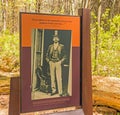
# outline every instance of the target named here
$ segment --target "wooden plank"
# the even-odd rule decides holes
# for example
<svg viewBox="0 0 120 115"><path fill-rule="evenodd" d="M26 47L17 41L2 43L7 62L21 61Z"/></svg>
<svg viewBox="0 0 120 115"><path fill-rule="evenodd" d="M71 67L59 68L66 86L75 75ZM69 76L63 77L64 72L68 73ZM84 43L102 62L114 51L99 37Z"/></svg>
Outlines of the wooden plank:
<svg viewBox="0 0 120 115"><path fill-rule="evenodd" d="M10 97L9 101L10 99L9 104L9 112L8 110L9 113L7 114L12 115L20 115L20 78L18 77L13 77L12 79L11 77L10 86Z"/></svg>
<svg viewBox="0 0 120 115"><path fill-rule="evenodd" d="M40 115L84 115L83 109L79 108L80 109L76 109L73 107L69 107L67 108L62 108L50 110L41 111L37 112L25 113L19 114L22 115L37 115L35 114Z"/></svg>
<svg viewBox="0 0 120 115"><path fill-rule="evenodd" d="M76 110L72 111L62 112L50 114L51 115L84 115L83 110L81 109Z"/></svg>
<svg viewBox="0 0 120 115"><path fill-rule="evenodd" d="M82 17L81 24L82 25L81 28L81 43L82 47L81 48L81 56L82 54L81 61L82 65L81 68L81 72L82 90L81 88L82 96L82 102L81 102L83 110L84 110L85 115L90 115L94 114L92 112L92 85L91 70L91 58L90 43L90 10L88 9L80 9L78 12L81 17Z"/></svg>

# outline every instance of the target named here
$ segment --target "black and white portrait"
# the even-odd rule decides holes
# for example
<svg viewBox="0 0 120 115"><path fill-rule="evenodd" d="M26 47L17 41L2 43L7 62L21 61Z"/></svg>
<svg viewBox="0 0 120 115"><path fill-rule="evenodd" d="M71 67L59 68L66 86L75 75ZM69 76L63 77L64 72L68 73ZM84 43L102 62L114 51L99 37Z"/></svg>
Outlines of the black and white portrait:
<svg viewBox="0 0 120 115"><path fill-rule="evenodd" d="M49 98L64 97L68 96L72 96L72 41L71 34L72 34L71 30L56 30L38 29L34 29L32 30L31 45L31 89L31 94L32 100Z"/></svg>

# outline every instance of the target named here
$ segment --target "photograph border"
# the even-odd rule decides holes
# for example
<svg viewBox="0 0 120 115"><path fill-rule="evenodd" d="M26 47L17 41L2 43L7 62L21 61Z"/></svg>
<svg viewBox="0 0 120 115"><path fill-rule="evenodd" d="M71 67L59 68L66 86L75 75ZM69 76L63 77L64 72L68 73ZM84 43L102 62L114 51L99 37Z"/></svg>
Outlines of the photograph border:
<svg viewBox="0 0 120 115"><path fill-rule="evenodd" d="M31 64L31 77L32 83L31 81L32 91L32 99L35 100L49 98L61 97L70 96L72 95L72 52L72 41L71 43L72 38L72 34L71 30L61 30L43 29L33 29L32 32L32 43L31 52L32 50L31 57L32 55ZM54 51L54 46L56 46L55 49L56 47L55 51L57 51L57 57L52 58L52 53L50 53Z"/></svg>

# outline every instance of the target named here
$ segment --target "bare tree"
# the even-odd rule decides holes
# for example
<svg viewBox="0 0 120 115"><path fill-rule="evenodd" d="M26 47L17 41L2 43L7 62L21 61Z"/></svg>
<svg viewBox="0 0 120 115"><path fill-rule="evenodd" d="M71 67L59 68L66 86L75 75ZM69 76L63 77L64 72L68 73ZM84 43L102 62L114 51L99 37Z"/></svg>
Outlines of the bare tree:
<svg viewBox="0 0 120 115"><path fill-rule="evenodd" d="M12 18L11 23L12 26L10 27L12 27L11 32L14 33L15 31L15 12L16 14L15 9L15 0L12 0L11 5L11 12L12 10L11 15L11 20Z"/></svg>
<svg viewBox="0 0 120 115"><path fill-rule="evenodd" d="M42 0L36 0L35 5L35 12L40 13L41 8Z"/></svg>
<svg viewBox="0 0 120 115"><path fill-rule="evenodd" d="M90 4L91 0L80 0L80 4L82 8L89 8L90 6Z"/></svg>
<svg viewBox="0 0 120 115"><path fill-rule="evenodd" d="M102 1L103 0L99 0L98 12L97 19L98 25L96 27L96 33L95 46L95 62L94 71L97 71L98 62L98 58L99 46L99 39L100 29L99 31L101 19L101 15L102 3L101 5Z"/></svg>
<svg viewBox="0 0 120 115"><path fill-rule="evenodd" d="M7 0L1 0L1 22L4 22L0 24L2 25L0 25L1 27L0 26L1 30L6 30L6 17L7 19L6 14L6 12L7 8L6 10Z"/></svg>

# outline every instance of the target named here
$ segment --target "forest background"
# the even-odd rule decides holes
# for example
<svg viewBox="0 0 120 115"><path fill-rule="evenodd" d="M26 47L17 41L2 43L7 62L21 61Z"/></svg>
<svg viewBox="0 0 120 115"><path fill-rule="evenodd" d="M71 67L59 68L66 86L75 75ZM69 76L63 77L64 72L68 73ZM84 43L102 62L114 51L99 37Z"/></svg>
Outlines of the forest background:
<svg viewBox="0 0 120 115"><path fill-rule="evenodd" d="M0 94L9 94L9 83L10 77L14 76L14 73L18 75L19 75L20 66L19 53L20 53L19 46L20 42L19 31L19 12L29 12L44 13L55 14L74 15L78 15L78 9L83 8L89 8L91 12L91 22L90 29L91 39L91 43L92 71L92 76L112 77L119 78L120 78L120 0L0 0L0 87ZM6 74L3 73L8 73Z"/></svg>

